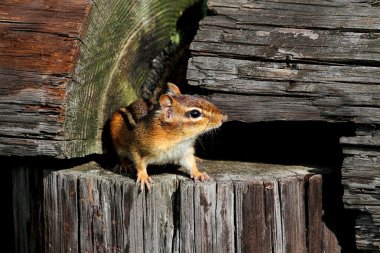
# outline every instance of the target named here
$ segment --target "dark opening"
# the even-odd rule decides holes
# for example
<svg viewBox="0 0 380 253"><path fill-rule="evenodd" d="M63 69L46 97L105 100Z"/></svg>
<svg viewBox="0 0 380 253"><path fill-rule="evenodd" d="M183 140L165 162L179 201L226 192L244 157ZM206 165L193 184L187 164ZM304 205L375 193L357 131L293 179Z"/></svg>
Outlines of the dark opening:
<svg viewBox="0 0 380 253"><path fill-rule="evenodd" d="M197 154L202 158L222 160L231 160L257 162L291 165L302 165L334 168L340 168L343 157L342 149L339 140L341 136L352 136L355 132L355 128L353 124L345 123L307 122L279 122L252 123L232 122L228 122L215 132L203 135L196 146Z"/></svg>
<svg viewBox="0 0 380 253"><path fill-rule="evenodd" d="M12 173L11 171L12 167L8 161L2 157L0 157L0 162L7 166L3 166L2 170L3 176L3 181L0 185L0 190L2 194L2 204L3 208L1 208L1 214L3 218L2 226L3 232L6 231L1 237L0 242L2 246L2 252L7 253L15 252L14 227L13 207L12 184Z"/></svg>

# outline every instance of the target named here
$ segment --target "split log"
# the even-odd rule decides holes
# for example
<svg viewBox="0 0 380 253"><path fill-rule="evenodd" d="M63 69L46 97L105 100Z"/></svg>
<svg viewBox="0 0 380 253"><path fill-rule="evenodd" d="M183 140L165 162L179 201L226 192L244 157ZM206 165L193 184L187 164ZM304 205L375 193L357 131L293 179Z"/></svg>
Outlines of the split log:
<svg viewBox="0 0 380 253"><path fill-rule="evenodd" d="M340 247L334 234L323 222L322 195L322 178L317 169L295 166L284 166L237 162L203 161L202 168L211 175L212 181L195 183L180 170L167 173L152 175L155 182L150 193L141 192L133 179L105 171L93 162L75 168L48 173L44 178L44 209L45 252L88 251L121 252L339 252Z"/></svg>
<svg viewBox="0 0 380 253"><path fill-rule="evenodd" d="M162 71L161 62L163 51L176 46L180 37L176 23L182 12L188 7L196 3L196 0L183 0L175 2L164 0L124 1L89 1L85 0L55 1L20 1L4 0L0 4L0 155L36 156L40 155L61 158L78 157L102 152L101 136L104 125L111 113L119 107L127 105L139 96L157 81Z"/></svg>

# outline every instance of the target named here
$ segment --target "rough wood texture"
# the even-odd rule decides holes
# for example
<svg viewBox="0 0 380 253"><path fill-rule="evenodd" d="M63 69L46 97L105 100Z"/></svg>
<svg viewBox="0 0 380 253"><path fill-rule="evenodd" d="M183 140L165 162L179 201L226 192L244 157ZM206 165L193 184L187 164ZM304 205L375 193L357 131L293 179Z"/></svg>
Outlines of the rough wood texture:
<svg viewBox="0 0 380 253"><path fill-rule="evenodd" d="M332 233L324 224L322 218L322 184L321 175L313 174L319 170L303 167L215 161L203 161L202 166L212 177L211 182L195 183L187 176L182 175L180 171L152 176L155 182L151 193L139 193L138 187L131 178L115 174L101 169L94 163L83 165L72 169L52 172L44 177L44 192L45 252L62 252L70 251L90 252L95 249L104 252L265 252L335 252L340 248ZM335 246L334 251L329 251L325 246L327 242L323 234L332 235L328 243ZM313 244L312 251L307 251L307 241Z"/></svg>
<svg viewBox="0 0 380 253"><path fill-rule="evenodd" d="M347 156L343 164L342 175L343 183L345 187L344 200L346 208L355 209L362 211L357 217L356 232L356 239L358 248L372 250L380 250L380 181L379 175L380 171L380 134L379 129L365 134L361 131L357 137L346 137L341 139L344 152Z"/></svg>
<svg viewBox="0 0 380 253"><path fill-rule="evenodd" d="M110 114L117 108L130 102L141 95L142 89L156 80L149 78L159 70L154 68L163 50L178 43L176 23L183 10L197 2L192 0L171 1L165 0L123 1L89 1L85 0L53 1L34 1L30 0L16 1L5 0L0 3L0 149L0 155L36 156L40 155L63 158L83 156L102 152L101 141L102 129Z"/></svg>
<svg viewBox="0 0 380 253"><path fill-rule="evenodd" d="M374 1L288 1L284 0L272 1L245 1L211 0L207 5L213 14L203 19L197 34L191 45L191 58L189 62L187 76L189 84L206 90L211 100L229 115L229 119L247 122L284 121L307 121L352 122L358 126L357 136L341 139L346 157L343 165L344 203L347 208L360 210L364 213L357 218L357 248L365 250L380 250L380 222L379 183L377 179L379 171L379 154L380 144L378 140L380 120L380 8ZM320 225L316 224L314 237L325 236L318 232ZM310 251L316 246L309 243Z"/></svg>
<svg viewBox="0 0 380 253"><path fill-rule="evenodd" d="M304 120L351 121L359 123L380 123L380 112L377 108L380 104L379 78L380 26L380 16L378 9L367 4L357 4L317 2L310 3L281 1L276 3L259 1L245 4L239 2L209 1L209 7L218 15L206 17L201 23L201 27L191 46L192 56L189 62L187 77L190 85L198 86L215 92L233 93L234 95L213 94L210 98L230 115L230 119L252 122L280 120ZM345 22L348 17L361 22Z"/></svg>

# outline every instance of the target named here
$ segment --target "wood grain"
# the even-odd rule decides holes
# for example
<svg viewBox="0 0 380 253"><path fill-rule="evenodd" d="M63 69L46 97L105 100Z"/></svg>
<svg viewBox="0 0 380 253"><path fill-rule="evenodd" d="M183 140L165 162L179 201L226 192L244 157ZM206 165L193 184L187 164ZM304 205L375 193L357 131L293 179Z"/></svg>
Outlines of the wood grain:
<svg viewBox="0 0 380 253"><path fill-rule="evenodd" d="M50 5L44 2L26 1L20 1L16 4L12 1L3 1L0 5L0 49L0 130L1 134L0 151L1 155L38 155L59 156L63 149L60 141L64 139L63 123L66 111L67 87L72 78L72 72L78 58L80 46L80 39L83 34L91 7L87 1L69 1Z"/></svg>
<svg viewBox="0 0 380 253"><path fill-rule="evenodd" d="M106 171L93 162L70 169L50 172L44 179L44 217L46 236L45 252L53 252L74 249L85 252L95 250L107 252L118 252L123 251L138 252L308 252L306 245L307 238L313 238L314 244L321 245L326 238L315 236L315 232L310 232L309 225L315 229L317 224L323 224L322 215L315 215L315 207L319 206L318 213L322 212L321 196L317 194L322 188L322 181L320 176L313 174L319 169L296 166L288 166L204 160L200 166L212 176L211 181L194 183L188 176L184 176L181 171L170 173L156 174L152 176L155 182L151 193L140 192L133 179ZM305 201L313 199L312 210ZM312 217L314 223L305 221L305 217ZM323 252L321 247L316 250L309 252ZM339 248L337 241L332 241L335 247ZM57 242L52 239L58 237L62 238ZM311 183L314 190L308 190Z"/></svg>
<svg viewBox="0 0 380 253"><path fill-rule="evenodd" d="M226 0L213 0L208 2L208 6L213 12L223 16L228 16L238 24L248 25L246 26L258 25L294 27L310 28L339 29L361 30L372 29L377 29L380 23L378 8L371 8L370 2L353 1L319 1L307 2L303 0L291 1L278 0L269 2L265 1L256 1L252 2L241 0L236 1Z"/></svg>

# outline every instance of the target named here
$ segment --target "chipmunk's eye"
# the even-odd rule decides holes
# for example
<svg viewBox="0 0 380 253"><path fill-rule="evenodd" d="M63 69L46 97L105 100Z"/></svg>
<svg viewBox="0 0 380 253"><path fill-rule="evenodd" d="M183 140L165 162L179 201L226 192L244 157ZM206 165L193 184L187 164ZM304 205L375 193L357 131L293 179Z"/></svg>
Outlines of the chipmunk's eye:
<svg viewBox="0 0 380 253"><path fill-rule="evenodd" d="M190 116L192 118L197 118L201 116L201 112L198 110L194 109L192 110L187 113L189 117Z"/></svg>

